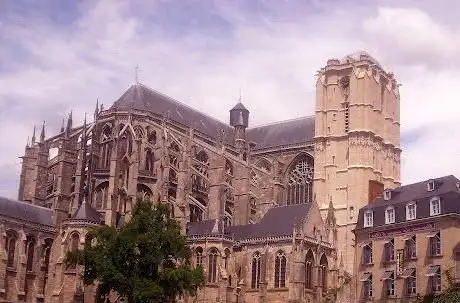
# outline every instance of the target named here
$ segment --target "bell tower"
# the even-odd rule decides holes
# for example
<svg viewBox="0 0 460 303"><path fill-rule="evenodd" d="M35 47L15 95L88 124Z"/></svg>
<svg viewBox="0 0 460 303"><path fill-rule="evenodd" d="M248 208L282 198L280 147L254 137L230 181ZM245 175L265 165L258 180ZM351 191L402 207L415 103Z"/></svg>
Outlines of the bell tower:
<svg viewBox="0 0 460 303"><path fill-rule="evenodd" d="M385 71L377 61L366 53L360 52L341 59L329 59L326 66L319 70L316 88L315 133L315 174L314 178L315 198L322 211L323 217L327 215L328 205L332 204L337 218L338 238L338 251L342 256L346 270L353 274L354 250L353 244L354 238L352 231L355 226L359 209L376 198L386 188L394 188L400 186L400 109L398 85L392 74Z"/></svg>

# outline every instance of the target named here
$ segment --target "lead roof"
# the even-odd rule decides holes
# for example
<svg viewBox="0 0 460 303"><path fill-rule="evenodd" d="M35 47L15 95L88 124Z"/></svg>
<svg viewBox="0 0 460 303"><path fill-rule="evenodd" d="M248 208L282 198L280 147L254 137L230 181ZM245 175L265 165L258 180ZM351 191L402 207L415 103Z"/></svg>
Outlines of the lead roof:
<svg viewBox="0 0 460 303"><path fill-rule="evenodd" d="M160 116L166 116L170 119L186 127L190 127L214 139L223 129L225 132L225 137L224 141L229 145L233 145L234 135L234 130L231 126L197 110L185 104L156 91L142 84L134 84L112 105L111 109L119 110L128 110L133 109L151 112ZM264 148L280 146L285 146L312 141L314 134L314 116L311 116L254 127L247 129L247 140L256 143L255 150ZM233 109L242 109L247 110L242 103L238 103Z"/></svg>
<svg viewBox="0 0 460 303"><path fill-rule="evenodd" d="M52 226L53 222L52 218L53 212L51 209L31 204L31 203L12 200L4 197L0 197L0 215L32 223L44 225L48 226Z"/></svg>
<svg viewBox="0 0 460 303"><path fill-rule="evenodd" d="M410 184L391 190L391 199L385 201L383 197L378 198L373 202L360 209L358 217L358 229L363 228L364 216L364 212L368 210L373 210L373 227L386 225L391 227L391 224L385 224L385 209L390 206L393 206L395 210L395 223L406 222L406 205L410 202L416 202L416 218L419 219L430 217L430 207L429 202L434 197L439 197L441 202L441 214L455 213L460 214L460 192L457 184L460 184L460 180L452 175ZM427 187L430 180L434 181L435 187L433 191L428 191Z"/></svg>

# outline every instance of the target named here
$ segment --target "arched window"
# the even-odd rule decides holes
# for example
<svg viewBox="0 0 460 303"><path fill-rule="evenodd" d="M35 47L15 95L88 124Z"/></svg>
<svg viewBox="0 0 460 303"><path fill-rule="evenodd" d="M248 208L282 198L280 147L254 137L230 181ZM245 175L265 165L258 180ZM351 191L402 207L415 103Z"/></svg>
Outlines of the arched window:
<svg viewBox="0 0 460 303"><path fill-rule="evenodd" d="M148 138L148 143L152 144L150 145L154 145L156 144L157 136L155 131L153 130L151 131L149 131Z"/></svg>
<svg viewBox="0 0 460 303"><path fill-rule="evenodd" d="M196 266L199 267L197 266L202 266L203 260L203 249L201 247L197 247L199 248L196 248L196 253L195 251L196 259Z"/></svg>
<svg viewBox="0 0 460 303"><path fill-rule="evenodd" d="M253 289L257 289L259 288L260 276L260 254L261 253L257 252L253 255L252 259L252 263L251 282L251 288Z"/></svg>
<svg viewBox="0 0 460 303"><path fill-rule="evenodd" d="M94 193L95 208L98 210L104 209L106 206L107 201L108 197L108 182L103 182L97 187Z"/></svg>
<svg viewBox="0 0 460 303"><path fill-rule="evenodd" d="M33 269L34 256L35 244L35 240L33 237L29 236L27 237L26 246L26 254L27 258L26 269L28 271L32 271Z"/></svg>
<svg viewBox="0 0 460 303"><path fill-rule="evenodd" d="M171 142L169 149L169 155L170 165L171 165L176 168L179 168L179 163L180 149L177 143L173 141L174 142Z"/></svg>
<svg viewBox="0 0 460 303"><path fill-rule="evenodd" d="M15 252L16 248L17 236L14 232L7 232L6 243L5 242L6 246L5 249L7 253L7 267L11 268L14 267L15 263Z"/></svg>
<svg viewBox="0 0 460 303"><path fill-rule="evenodd" d="M145 170L151 172L153 172L154 166L154 153L149 149L146 150L145 159Z"/></svg>
<svg viewBox="0 0 460 303"><path fill-rule="evenodd" d="M311 250L309 250L306 255L305 262L305 288L310 289L314 288L313 287L313 280L312 282L313 276L313 269L314 259L313 254Z"/></svg>
<svg viewBox="0 0 460 303"><path fill-rule="evenodd" d="M189 205L190 211L190 222L198 222L203 220L203 212L198 206L191 204Z"/></svg>
<svg viewBox="0 0 460 303"><path fill-rule="evenodd" d="M153 197L153 193L149 187L147 185L143 184L138 184L137 187L137 197L145 201L151 201L152 197Z"/></svg>
<svg viewBox="0 0 460 303"><path fill-rule="evenodd" d="M301 157L297 159L291 170L288 175L287 194L287 204L298 204L307 203L312 201L313 169L313 162L311 158L306 155L302 155Z"/></svg>
<svg viewBox="0 0 460 303"><path fill-rule="evenodd" d="M208 257L208 282L211 283L216 283L217 281L217 259L218 253L216 249L212 249L209 254Z"/></svg>
<svg viewBox="0 0 460 303"><path fill-rule="evenodd" d="M275 272L274 287L277 288L283 288L285 287L286 273L286 257L284 253L280 251L280 252L277 253L275 260Z"/></svg>
<svg viewBox="0 0 460 303"><path fill-rule="evenodd" d="M324 295L326 295L327 289L327 282L328 266L328 262L326 256L323 254L320 260L320 265L318 269L318 280L319 284L322 289L323 296Z"/></svg>

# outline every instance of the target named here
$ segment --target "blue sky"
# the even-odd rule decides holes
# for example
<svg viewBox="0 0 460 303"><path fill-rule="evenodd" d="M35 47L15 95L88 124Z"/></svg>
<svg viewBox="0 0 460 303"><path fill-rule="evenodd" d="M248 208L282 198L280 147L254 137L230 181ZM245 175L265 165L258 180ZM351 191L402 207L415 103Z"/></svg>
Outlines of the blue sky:
<svg viewBox="0 0 460 303"><path fill-rule="evenodd" d="M240 87L244 103L251 111L251 125L313 114L315 73L330 58L341 57L358 50L365 50L377 58L386 69L393 72L401 83L402 181L406 183L451 173L460 176L460 118L460 103L456 94L460 79L460 21L458 14L460 2L453 0L436 1L422 0L381 1L297 0L243 0L229 1L207 0L109 0L74 1L46 0L2 0L0 7L0 196L16 197L20 168L20 160L26 141L34 126L46 121L48 135L57 133L63 118L70 110L74 110L75 120L82 119L85 111L91 113L97 98L108 107L133 83L135 66L139 64L141 82L220 119L226 121L229 109L235 103Z"/></svg>

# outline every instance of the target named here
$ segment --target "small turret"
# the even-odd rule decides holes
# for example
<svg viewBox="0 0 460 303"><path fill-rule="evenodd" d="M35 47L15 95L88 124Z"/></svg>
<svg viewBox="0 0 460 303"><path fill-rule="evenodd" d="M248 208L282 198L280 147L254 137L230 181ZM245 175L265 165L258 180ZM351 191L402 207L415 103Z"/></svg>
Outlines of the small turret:
<svg viewBox="0 0 460 303"><path fill-rule="evenodd" d="M248 127L249 114L249 110L239 101L230 111L230 125L234 127L238 127L238 126L246 128Z"/></svg>
<svg viewBox="0 0 460 303"><path fill-rule="evenodd" d="M248 126L249 114L249 110L244 106L240 100L230 111L230 125L235 128L235 145L239 150L243 149L245 145L246 137L245 131Z"/></svg>

